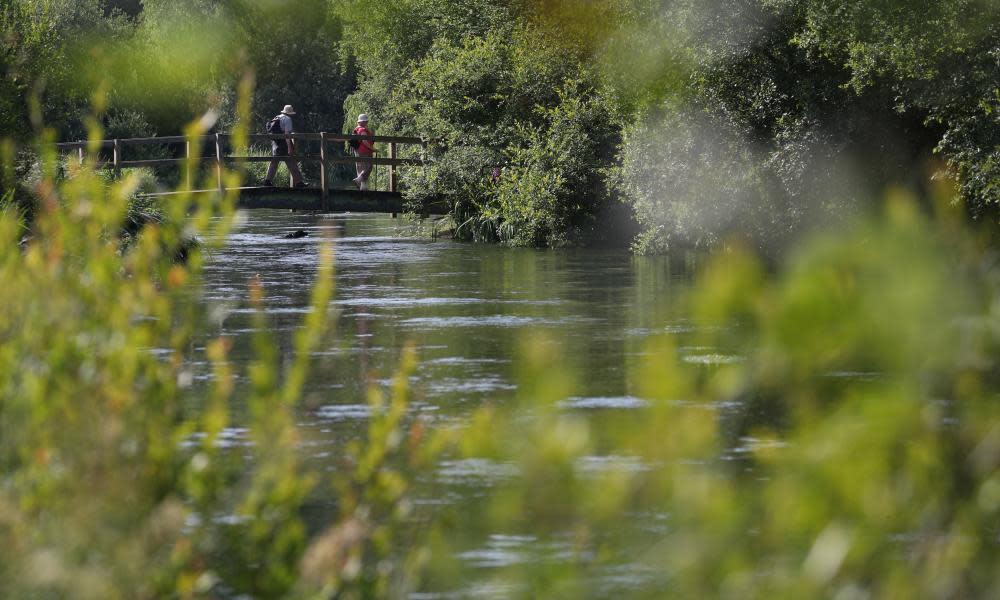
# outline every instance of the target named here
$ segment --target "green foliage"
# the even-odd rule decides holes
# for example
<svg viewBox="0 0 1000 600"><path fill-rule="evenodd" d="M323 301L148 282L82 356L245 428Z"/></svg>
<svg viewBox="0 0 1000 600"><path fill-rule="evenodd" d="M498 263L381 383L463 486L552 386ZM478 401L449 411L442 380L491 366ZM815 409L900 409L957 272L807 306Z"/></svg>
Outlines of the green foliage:
<svg viewBox="0 0 1000 600"><path fill-rule="evenodd" d="M132 592L146 597L156 592L167 574L177 570L175 546L184 523L183 499L177 482L190 467L178 446L196 425L182 418L178 379L180 364L175 360L160 360L147 348L162 347L173 357L181 357L193 328L182 323L191 317L174 306L190 273L172 262L172 250L180 241L183 222L176 219L151 228L126 256L121 256L114 231L121 226L134 177L108 185L90 169L58 187L52 180L54 156L47 155L41 208L34 223L35 237L23 252L17 247L17 224L5 215L1 227L5 286L2 336L4 340L2 390L3 525L9 543L4 550L4 595L76 594L82 597L104 597Z"/></svg>
<svg viewBox="0 0 1000 600"><path fill-rule="evenodd" d="M352 75L340 67L337 46L340 36L340 24L325 0L300 0L278 4L251 0L234 2L146 0L138 11L134 3L109 4L104 0L69 1L32 0L5 4L0 15L0 68L7 75L0 85L0 131L22 142L33 139L35 127L42 123L57 128L61 140L86 138L84 121L94 93L108 101L106 127L109 136L134 137L177 134L184 124L212 109L221 116L227 130L235 124L235 88L238 74L248 66L257 72L259 82L250 121L258 125L290 102L299 109L299 130L337 130L342 122L343 101L353 84ZM39 103L33 114L32 102Z"/></svg>
<svg viewBox="0 0 1000 600"><path fill-rule="evenodd" d="M966 2L836 2L792 0L737 3L719 11L675 2L667 10L651 9L649 20L678 33L659 45L690 72L685 84L660 93L660 99L647 102L628 137L636 143L623 147L620 190L645 226L639 249L654 250L677 244L711 244L731 233L730 224L736 222L740 235L758 247L775 254L819 221L840 217L862 198L877 198L888 185L901 184L923 194L920 180L928 170L948 170L960 181L960 198L976 216L991 213L995 207L996 63L991 53L996 39L996 3ZM936 166L935 153L948 163ZM741 223L749 211L759 214Z"/></svg>
<svg viewBox="0 0 1000 600"><path fill-rule="evenodd" d="M607 107L607 101L595 92L581 92L582 82L569 82L560 91L560 103L553 108L543 111L544 124L540 130L523 128L519 132L523 146L510 148L509 166L497 180L496 201L487 204L483 211L485 218L494 215L502 224L498 229L498 237L505 243L528 246L554 246L579 245L598 238L601 228L594 220L610 201L602 175L602 168L608 164L617 144L617 133Z"/></svg>
<svg viewBox="0 0 1000 600"><path fill-rule="evenodd" d="M343 102L354 86L353 72L341 63L338 48L342 34L340 21L327 0L298 0L282 2L265 2L242 0L231 4L232 18L230 23L249 64L257 75L251 119L252 125L262 134L263 123L278 113L285 104L293 104L296 110L295 125L297 131L338 131L343 121Z"/></svg>
<svg viewBox="0 0 1000 600"><path fill-rule="evenodd" d="M452 199L460 237L538 246L593 242L566 213L575 211L602 220L608 201L591 182L603 179L615 167L613 193L627 200L644 229L635 247L641 251L662 251L675 245L712 245L733 233L774 255L817 224L849 217L889 185L904 184L917 191L936 151L961 183L961 198L980 215L995 203L995 61L992 57L993 20L976 18L995 10L995 3L856 3L840 10L823 1L690 2L495 3L489 7L469 1L385 3L370 0L344 4L345 48L359 63L359 89L347 100L347 113L372 113L378 131L416 134L444 142L433 153L434 166L405 178L408 195L416 201L438 194ZM540 159L551 125L544 121L572 87L577 98L608 118L606 127L580 130L590 145L607 143L609 128L625 124L627 140L616 155L605 151L582 159L588 181L580 198L568 199L557 189L575 177L555 161ZM491 172L506 165L500 200Z"/></svg>
<svg viewBox="0 0 1000 600"><path fill-rule="evenodd" d="M721 369L702 388L708 398L740 397L752 404L737 434L765 441L753 454L754 480L737 489L714 488L705 509L695 511L705 520L724 497L745 507L742 524L753 523L753 537L721 528L716 565L745 565L746 556L772 568L764 578L752 576L745 566L715 570L716 582L732 585L737 595L823 596L849 590L877 596L914 596L991 595L1000 584L991 566L997 554L984 525L995 518L996 504L983 501L998 470L996 460L974 458L990 437L996 415L988 407L996 398L993 351L998 340L989 321L992 308L981 298L997 294L996 280L978 281L982 257L960 231L927 223L905 198L890 198L888 220L878 228L861 227L847 237L817 239L796 256L781 279L771 283L758 276L740 277L740 273L757 270L750 261L724 258L707 271L695 303L705 318L714 319L734 311L745 315L746 332L734 340L742 350L753 344L745 362ZM772 398L788 415L783 428L753 419L752 399ZM876 374L865 382L842 375L860 370ZM683 582L697 589L705 584L689 578ZM780 448L765 440L783 440Z"/></svg>
<svg viewBox="0 0 1000 600"><path fill-rule="evenodd" d="M403 174L408 196L415 201L440 194L453 202L458 235L467 239L497 241L518 245L551 246L588 243L598 237L590 222L608 202L602 169L610 163L615 141L614 102L602 93L598 78L577 49L557 42L551 31L532 24L531 12L517 3L445 2L422 1L393 5L369 2L354 4L348 18L347 48L359 58L359 90L347 100L347 113L367 112L378 133L416 134L433 140L430 168ZM402 31L382 26L406 18L411 23Z"/></svg>
<svg viewBox="0 0 1000 600"><path fill-rule="evenodd" d="M558 346L534 337L524 350L519 404L480 410L463 435L462 455L512 466L517 475L445 529L444 537L460 548L471 531L533 536L536 547L565 543L564 557L523 561L494 571L493 584L534 596L604 597L622 592L590 587L604 573L635 573L628 593L640 597L816 597L846 594L870 597L985 597L998 592L994 522L1000 509L995 490L1000 467L994 441L997 418L995 299L999 279L966 230L921 217L909 197L889 197L888 214L848 232L811 239L775 276L769 276L752 253L738 250L717 256L702 272L689 300L699 333L675 334L652 341L642 368L628 377L649 406L637 417L609 413L593 419L558 406L574 390L561 369ZM707 369L684 364L674 349L687 344L727 349L743 359ZM459 566L432 565L430 581L444 590L455 590L444 578L465 580ZM595 455L608 457L607 466L594 473L580 466Z"/></svg>
<svg viewBox="0 0 1000 600"><path fill-rule="evenodd" d="M83 114L89 106L90 92L76 86L75 54L78 50L77 41L91 36L110 39L120 36L126 28L126 21L117 14L106 16L100 0L27 0L23 2L5 2L0 8L0 69L4 75L0 82L0 132L21 142L34 139L37 129L44 123L64 131L73 131L78 137L83 129L73 119Z"/></svg>
<svg viewBox="0 0 1000 600"><path fill-rule="evenodd" d="M282 378L278 364L264 353L252 376L258 383L251 404L260 455L249 473L234 465L220 452L219 435L230 421L234 374L226 359L227 340L213 340L205 351L217 375L202 397L192 395L192 381L184 363L192 359L192 341L204 318L190 298L202 264L201 247L188 247L190 234L222 240L232 221L233 197L187 195L155 212L129 203L142 175L131 172L119 180L107 180L93 168L95 153L67 181L56 181L56 155L50 151L42 155L41 178L35 186L40 202L26 246L19 245L25 226L23 215L6 201L0 215L0 269L8 285L0 296L4 316L0 323L0 441L0 527L7 542L0 552L0 595L15 597L190 597L207 593L218 584L274 595L289 587L304 542L296 511L310 478L297 475L291 408L300 390L309 351L324 330L325 311L315 309L297 346L300 357ZM320 264L315 306L325 306L329 299L332 259L328 252ZM218 550L224 541L269 565L269 570L253 569ZM220 520L234 514L254 526L230 528ZM174 261L180 250L189 251L186 267ZM123 248L118 233L129 230L131 239ZM239 174L225 173L231 185L238 186ZM195 126L188 135L203 133Z"/></svg>
<svg viewBox="0 0 1000 600"><path fill-rule="evenodd" d="M804 19L804 27L791 41L812 53L847 67L850 86L856 89L872 86L883 86L891 90L896 110L913 112L926 119L928 125L943 132L937 139L937 151L948 161L951 171L959 176L963 199L977 211L994 210L1000 199L996 190L997 108L997 83L998 67L996 51L1000 6L993 0L956 0L948 2L893 2L875 3L855 2L834 12L825 1L795 2Z"/></svg>

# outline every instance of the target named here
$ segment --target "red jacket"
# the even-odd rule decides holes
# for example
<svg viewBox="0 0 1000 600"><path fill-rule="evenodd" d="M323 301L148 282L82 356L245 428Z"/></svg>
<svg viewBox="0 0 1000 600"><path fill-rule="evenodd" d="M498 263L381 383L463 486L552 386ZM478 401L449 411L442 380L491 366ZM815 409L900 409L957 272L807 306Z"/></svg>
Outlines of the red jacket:
<svg viewBox="0 0 1000 600"><path fill-rule="evenodd" d="M358 155L363 156L373 156L375 148L372 141L368 140L360 140L357 150ZM357 135L372 136L374 134L364 127L359 125L353 130L352 134Z"/></svg>

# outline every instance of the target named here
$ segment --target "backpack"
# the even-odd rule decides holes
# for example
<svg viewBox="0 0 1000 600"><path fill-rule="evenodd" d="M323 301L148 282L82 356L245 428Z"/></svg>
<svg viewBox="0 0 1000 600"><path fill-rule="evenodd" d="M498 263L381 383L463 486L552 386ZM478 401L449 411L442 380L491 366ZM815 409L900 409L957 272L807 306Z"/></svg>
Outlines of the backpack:
<svg viewBox="0 0 1000 600"><path fill-rule="evenodd" d="M357 152L361 144L361 140L355 139L349 139L348 142L349 147L356 152ZM351 135L356 135L357 128L351 131Z"/></svg>
<svg viewBox="0 0 1000 600"><path fill-rule="evenodd" d="M280 114L266 123L265 128L266 133L272 135L283 135L284 133L281 126Z"/></svg>

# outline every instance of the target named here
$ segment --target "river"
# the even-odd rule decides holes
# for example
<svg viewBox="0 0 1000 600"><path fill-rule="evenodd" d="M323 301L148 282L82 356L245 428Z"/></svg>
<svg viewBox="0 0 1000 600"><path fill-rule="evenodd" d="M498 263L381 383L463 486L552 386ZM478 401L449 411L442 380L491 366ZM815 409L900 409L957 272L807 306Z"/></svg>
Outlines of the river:
<svg viewBox="0 0 1000 600"><path fill-rule="evenodd" d="M622 250L529 250L437 240L414 234L407 222L380 215L316 215L262 210L249 212L221 249L212 252L205 269L204 301L217 324L214 333L234 338L232 361L243 364L250 358L251 312L246 305L248 279L258 277L263 285L269 326L283 357L291 358L292 334L304 318L314 280L319 242L328 235L335 239L336 287L333 301L334 329L314 352L298 423L309 463L320 470L336 468L335 457L346 442L362 437L369 414L365 391L371 383L386 386L397 369L404 344L414 343L419 362L411 382L413 401L409 410L432 425L462 423L478 406L514 402L518 392L519 350L526 340L541 336L550 341L574 386L559 401L560 408L603 423L609 415L640 413L645 405L630 381L650 336L660 333L683 333L692 329L678 305L691 280L688 269L664 258L637 258ZM558 561L568 550L560 539L541 539L526 531L492 531L471 527L455 552L455 559L483 580L474 585L487 586L492 570L539 560ZM474 519L477 502L513 476L511 465L476 459L443 461L434 476L421 487L419 502L456 507ZM593 588L611 594L637 585L648 587L650 575L625 562L599 572ZM684 361L702 365L738 359L710 347L680 347ZM600 469L609 464L629 465L630 457L598 454L585 457L581 469ZM662 514L636 517L637 528L653 536L662 528ZM246 442L246 430L235 426L224 435L227 444L238 447ZM319 522L330 517L321 497L311 505L312 520ZM200 380L209 378L207 363L194 365ZM283 236L301 229L309 236L291 240Z"/></svg>

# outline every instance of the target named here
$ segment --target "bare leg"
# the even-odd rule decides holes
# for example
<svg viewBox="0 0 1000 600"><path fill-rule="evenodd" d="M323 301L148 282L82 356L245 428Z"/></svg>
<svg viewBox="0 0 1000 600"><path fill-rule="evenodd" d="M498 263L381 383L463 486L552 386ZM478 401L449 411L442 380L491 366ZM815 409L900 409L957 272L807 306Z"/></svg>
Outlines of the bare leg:
<svg viewBox="0 0 1000 600"><path fill-rule="evenodd" d="M356 165L357 177L354 181L362 191L367 191L367 182L371 172L372 164L370 163L357 162Z"/></svg>

